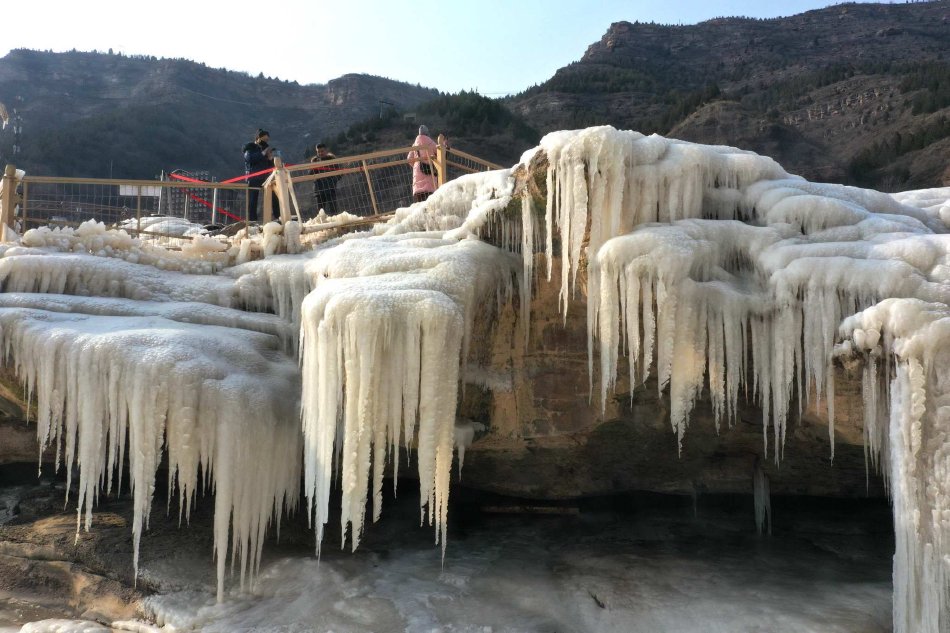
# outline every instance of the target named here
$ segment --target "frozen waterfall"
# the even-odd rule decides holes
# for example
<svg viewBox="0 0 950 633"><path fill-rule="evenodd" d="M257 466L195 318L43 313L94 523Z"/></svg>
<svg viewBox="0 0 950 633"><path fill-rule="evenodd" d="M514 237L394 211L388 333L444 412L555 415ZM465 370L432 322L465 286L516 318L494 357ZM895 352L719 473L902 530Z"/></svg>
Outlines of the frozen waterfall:
<svg viewBox="0 0 950 633"><path fill-rule="evenodd" d="M320 549L334 476L340 476L342 538L355 548L364 532L367 500L379 518L385 469L399 473L401 450L414 449L420 489L420 513L444 548L458 398L474 325L517 296L526 343L532 290L539 277L556 284L565 320L570 302L586 300L591 395L606 403L617 391L632 398L651 375L670 400L670 425L680 448L697 398L708 393L717 427L734 423L740 397L752 399L762 412L763 456L781 460L788 423L813 399L826 403L833 441L835 363L860 363L864 368L865 438L869 462L885 472L892 496L896 534L894 620L899 633L945 631L950 624L950 330L949 191L935 190L896 195L802 180L766 157L728 147L704 146L604 127L550 134L513 169L463 177L444 186L427 201L399 211L391 222L293 254L273 255L282 245L276 225L263 231L263 260L249 261L250 243L218 245L204 237L174 255L91 222L75 229L34 230L0 248L0 335L5 359L35 399L40 446L54 446L68 474L79 469L79 520L87 530L96 496L120 486L126 458L135 505L135 551L149 515L156 471L166 459L181 515L186 519L197 489L215 490L215 553L222 596L228 551L243 575L256 572L266 527L296 506L302 488ZM755 471L759 529L766 517L768 480ZM288 254L302 249L297 225L283 237Z"/></svg>

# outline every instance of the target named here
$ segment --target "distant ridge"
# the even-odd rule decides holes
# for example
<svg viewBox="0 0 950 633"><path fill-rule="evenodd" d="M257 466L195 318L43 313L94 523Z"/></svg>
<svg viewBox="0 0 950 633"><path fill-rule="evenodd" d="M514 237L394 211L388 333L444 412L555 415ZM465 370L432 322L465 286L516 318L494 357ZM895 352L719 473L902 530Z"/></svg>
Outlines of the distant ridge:
<svg viewBox="0 0 950 633"><path fill-rule="evenodd" d="M318 140L330 140L343 151L366 151L411 140L416 124L424 122L462 143L464 149L504 164L514 161L541 132L605 124L705 143L734 145L772 156L791 171L813 180L842 182L891 190L950 184L950 0L898 4L840 4L794 16L770 19L719 17L694 25L671 26L624 21L613 23L599 41L591 44L581 59L557 71L550 79L516 96L494 101L512 113L508 116L482 96L464 94L448 97L432 89L368 75L346 75L322 85L307 85L213 68L187 60L77 52L61 53L15 50L0 60L0 100L22 116L22 152L14 161L31 173L82 176L151 177L167 169L207 170L221 178L242 172L240 149L258 127L265 127L289 160L303 160ZM0 133L0 160L9 163L14 136L10 128ZM427 121L402 117L414 112Z"/></svg>
<svg viewBox="0 0 950 633"><path fill-rule="evenodd" d="M551 79L505 102L541 131L601 124L666 134L699 142L735 145L771 155L792 171L812 179L842 181L888 188L931 186L950 180L950 173L945 173L950 144L950 1L901 4L843 4L776 19L718 18L695 25L678 26L624 22L613 23L601 39L590 46L582 59L557 71Z"/></svg>
<svg viewBox="0 0 950 633"><path fill-rule="evenodd" d="M150 177L172 168L208 170L220 178L243 172L240 149L260 126L271 132L273 143L288 155L298 159L322 137L335 135L352 124L379 112L381 100L406 109L438 96L438 91L369 75L348 74L322 85L307 85L208 67L191 61L83 52L52 53L19 49L0 59L0 102L18 110L22 118L22 152L16 161L31 173L99 177L113 175L117 177ZM0 132L0 157L5 163L11 160L12 130Z"/></svg>

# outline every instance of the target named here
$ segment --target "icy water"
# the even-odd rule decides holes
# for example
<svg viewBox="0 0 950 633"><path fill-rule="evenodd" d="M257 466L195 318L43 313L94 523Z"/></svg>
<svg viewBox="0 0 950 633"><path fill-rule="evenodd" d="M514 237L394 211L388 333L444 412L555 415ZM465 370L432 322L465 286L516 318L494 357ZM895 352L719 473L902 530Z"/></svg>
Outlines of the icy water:
<svg viewBox="0 0 950 633"><path fill-rule="evenodd" d="M337 550L329 533L320 563L304 551L269 559L250 593L232 592L224 604L215 605L213 572L209 559L189 552L144 562L145 576L165 589L147 602L155 617L170 630L363 633L388 631L481 633L528 632L877 633L891 630L890 556L893 548L887 509L882 504L826 501L815 507L798 501L776 502L775 536L755 537L750 501L734 500L710 508L701 503L694 513L688 502L660 498L660 504L612 502L609 508L583 508L573 516L509 516L470 512L456 520L443 566L429 528L419 528L415 505L404 501L378 524L369 526L364 545L354 554Z"/></svg>

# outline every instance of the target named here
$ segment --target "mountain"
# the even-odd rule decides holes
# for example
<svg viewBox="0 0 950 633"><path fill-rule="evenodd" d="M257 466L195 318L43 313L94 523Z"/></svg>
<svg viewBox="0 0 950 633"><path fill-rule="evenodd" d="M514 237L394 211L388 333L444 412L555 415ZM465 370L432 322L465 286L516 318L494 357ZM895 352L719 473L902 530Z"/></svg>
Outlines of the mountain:
<svg viewBox="0 0 950 633"><path fill-rule="evenodd" d="M172 169L205 170L222 179L244 172L241 148L260 127L270 131L273 145L289 156L304 155L308 146L380 111L381 102L404 110L439 96L437 91L368 75L346 75L322 85L308 85L217 69L185 60L79 52L55 53L16 49L0 60L0 101L21 116L21 153L12 161L13 127L0 133L0 158L38 175L147 178Z"/></svg>
<svg viewBox="0 0 950 633"><path fill-rule="evenodd" d="M465 91L452 95L445 95L418 105L412 112L400 112L395 109L389 109L378 115L353 125L330 141L333 151L340 156L371 152L383 148L407 147L414 141L420 124L427 124L433 139L442 132L448 137L451 147L468 152L484 159L506 166L515 164L525 150L537 145L541 135L524 118L506 108L500 101Z"/></svg>
<svg viewBox="0 0 950 633"><path fill-rule="evenodd" d="M789 17L772 19L722 18L685 26L622 22L612 24L600 41L591 45L579 61L558 70L552 78L506 101L506 105L544 132L564 128L606 124L700 142L738 146L771 155L792 171L810 179L840 181L890 188L932 186L950 180L946 162L950 140L950 0L901 4L841 4Z"/></svg>
<svg viewBox="0 0 950 633"><path fill-rule="evenodd" d="M691 26L617 22L578 61L559 70L548 81L499 102L468 94L446 96L430 89L367 75L347 75L323 85L308 85L206 67L190 61L94 53L61 53L15 50L0 60L0 100L22 117L22 151L13 161L35 175L149 177L171 169L206 170L222 179L242 172L240 148L262 126L289 161L306 158L317 140L327 140L338 155L407 144L419 123L427 123L434 133L445 132L456 147L502 164L511 164L546 131L604 124L706 143L733 145L773 156L789 170L813 180L844 182L890 190L950 184L950 0L896 4L842 4L779 19L719 18ZM13 134L11 127L0 133L0 162L10 162Z"/></svg>

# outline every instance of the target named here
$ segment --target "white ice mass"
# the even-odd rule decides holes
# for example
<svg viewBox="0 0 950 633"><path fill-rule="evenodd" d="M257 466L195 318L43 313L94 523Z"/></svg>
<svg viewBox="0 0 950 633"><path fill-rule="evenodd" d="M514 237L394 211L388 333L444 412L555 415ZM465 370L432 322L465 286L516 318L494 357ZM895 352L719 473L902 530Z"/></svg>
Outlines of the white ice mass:
<svg viewBox="0 0 950 633"><path fill-rule="evenodd" d="M220 597L229 553L238 559L242 577L257 570L265 528L297 504L299 475L320 545L333 478L341 478L343 536L358 546L368 498L378 519L386 463L396 472L402 447L412 447L420 484L420 509L443 548L459 389L474 323L518 295L526 331L533 282L558 273L563 311L586 290L591 389L604 402L621 383L631 392L653 374L670 399L672 427L681 446L695 400L707 388L718 424L732 424L740 393L755 399L763 414L763 457L781 460L787 420L811 398L825 401L834 424L834 363L864 363L865 434L870 462L884 471L892 495L897 542L894 564L894 625L899 633L936 633L950 629L950 243L950 189L890 195L846 186L812 183L788 174L771 159L728 147L699 145L603 127L550 134L513 169L459 178L383 225L294 254L301 248L299 227L265 226L258 248L267 258L251 262L251 239L227 245L202 236L193 247L172 253L93 223L75 230L34 230L0 248L0 343L8 363L37 400L37 437L70 469L78 465L80 521L100 493L120 484L124 454L128 456L135 507L135 544L147 524L156 473L165 452L183 518L202 487L216 491L215 549ZM759 525L766 519L768 481L755 482ZM533 170L545 165L546 199L534 200ZM625 355L630 376L617 377Z"/></svg>

